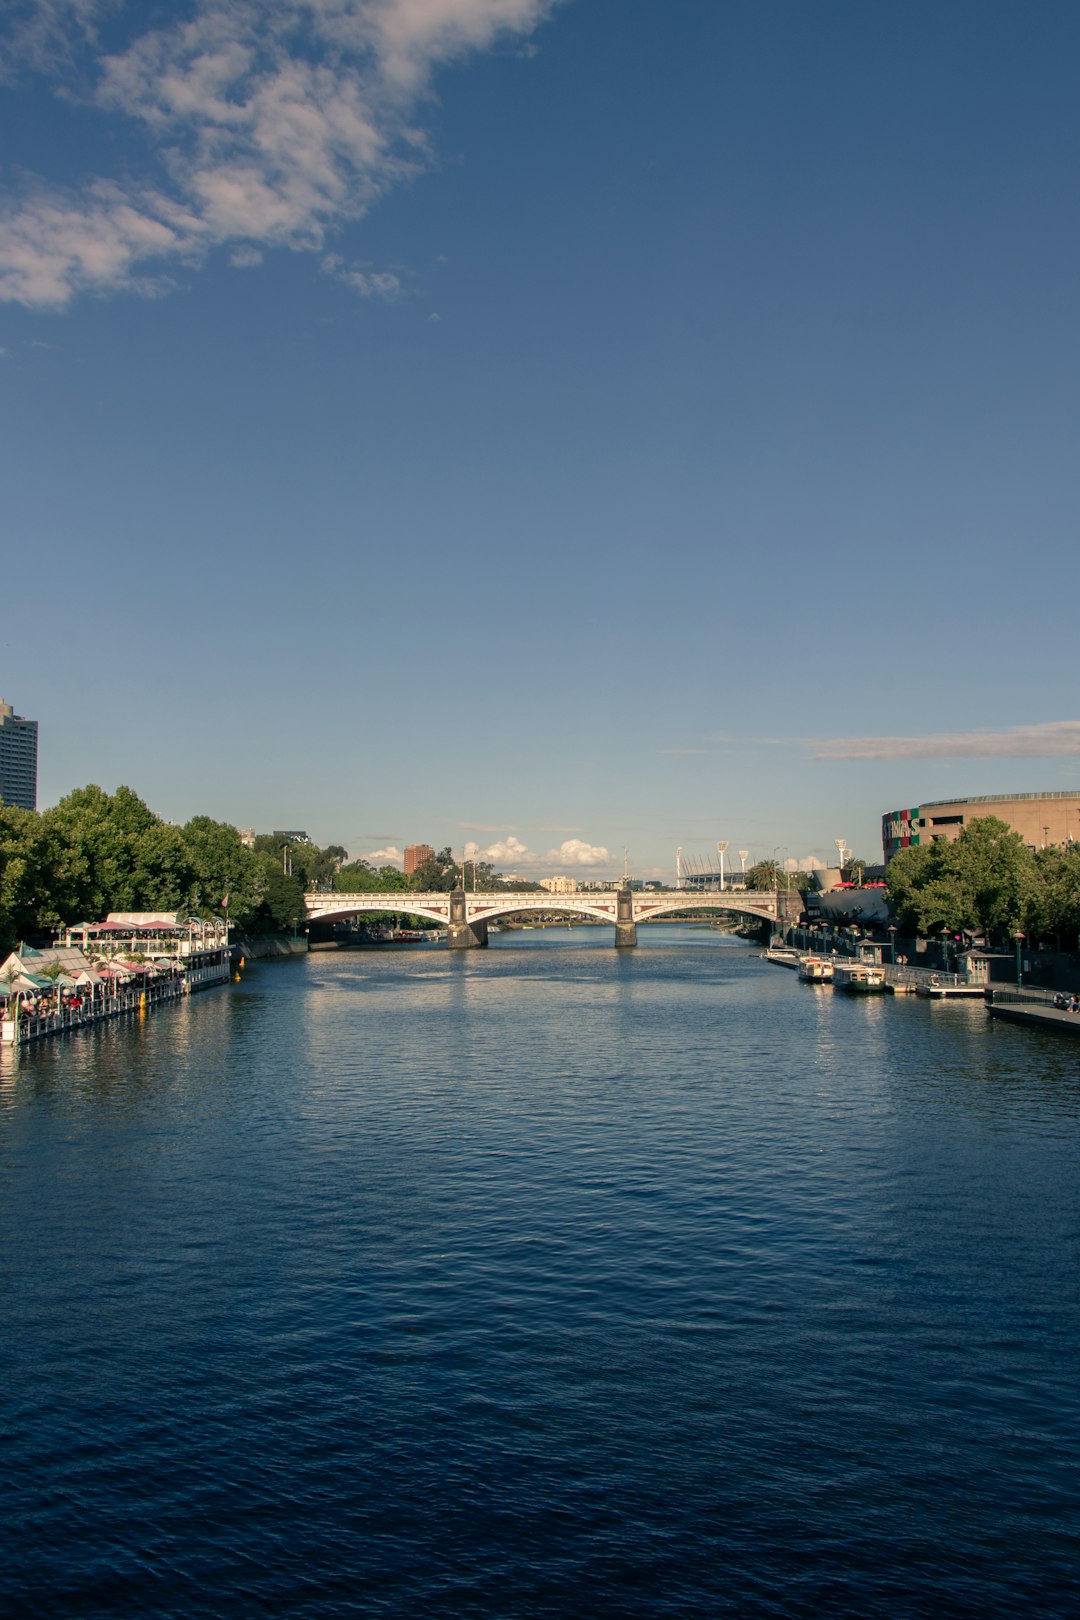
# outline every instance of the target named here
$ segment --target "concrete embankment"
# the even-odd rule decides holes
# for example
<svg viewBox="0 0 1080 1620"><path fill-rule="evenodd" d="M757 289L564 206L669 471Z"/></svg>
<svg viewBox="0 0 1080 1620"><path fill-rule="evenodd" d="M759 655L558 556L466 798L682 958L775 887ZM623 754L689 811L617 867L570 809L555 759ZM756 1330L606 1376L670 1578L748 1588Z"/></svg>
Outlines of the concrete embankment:
<svg viewBox="0 0 1080 1620"><path fill-rule="evenodd" d="M308 954L308 940L304 936L297 938L281 935L265 935L241 939L233 948L234 958L241 956L246 960L259 960Z"/></svg>

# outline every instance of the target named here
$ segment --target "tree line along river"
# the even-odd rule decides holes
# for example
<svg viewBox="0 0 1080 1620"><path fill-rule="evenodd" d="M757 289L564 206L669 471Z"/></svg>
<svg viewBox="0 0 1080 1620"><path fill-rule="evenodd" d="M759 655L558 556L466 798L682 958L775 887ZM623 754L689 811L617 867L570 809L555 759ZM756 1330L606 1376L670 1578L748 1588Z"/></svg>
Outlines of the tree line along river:
<svg viewBox="0 0 1080 1620"><path fill-rule="evenodd" d="M0 1275L7 1453L1 1599L10 1616L366 1615L459 1617L1074 1614L1078 1586L1080 1053L1073 1044L990 1021L981 1005L846 999L772 969L740 942L707 930L669 925L624 954L590 931L503 934L484 952L329 953L256 967L238 983L154 1013L3 1055L0 1071Z"/></svg>

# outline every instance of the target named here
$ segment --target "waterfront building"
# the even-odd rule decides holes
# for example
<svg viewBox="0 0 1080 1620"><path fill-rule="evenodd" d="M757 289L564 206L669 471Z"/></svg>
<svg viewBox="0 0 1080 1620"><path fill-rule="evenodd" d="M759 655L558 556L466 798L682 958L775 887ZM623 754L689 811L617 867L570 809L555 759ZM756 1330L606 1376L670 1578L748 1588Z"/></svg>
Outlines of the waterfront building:
<svg viewBox="0 0 1080 1620"><path fill-rule="evenodd" d="M557 894L561 895L574 894L578 892L578 881L567 876L558 875L539 880L540 888L552 894Z"/></svg>
<svg viewBox="0 0 1080 1620"><path fill-rule="evenodd" d="M913 808L890 811L882 818L882 844L886 862L901 848L957 838L964 827L980 817L995 816L1020 835L1032 850L1052 846L1068 846L1080 841L1080 793L1073 791L1053 791L1039 793L991 795L944 801L933 801Z"/></svg>
<svg viewBox="0 0 1080 1620"><path fill-rule="evenodd" d="M38 722L14 714L13 707L0 698L0 799L5 804L36 811L37 776Z"/></svg>
<svg viewBox="0 0 1080 1620"><path fill-rule="evenodd" d="M404 850L403 869L406 876L410 875L426 862L434 858L434 849L425 843L408 845Z"/></svg>

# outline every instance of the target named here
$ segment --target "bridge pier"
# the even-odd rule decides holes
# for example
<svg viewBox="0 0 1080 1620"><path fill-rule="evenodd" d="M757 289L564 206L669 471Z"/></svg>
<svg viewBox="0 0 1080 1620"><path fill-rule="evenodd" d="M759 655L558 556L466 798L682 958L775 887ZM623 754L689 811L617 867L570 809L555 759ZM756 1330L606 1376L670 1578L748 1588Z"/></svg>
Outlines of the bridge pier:
<svg viewBox="0 0 1080 1620"><path fill-rule="evenodd" d="M617 890L616 903L615 944L616 948L628 948L637 946L637 927L634 917L632 892L627 885Z"/></svg>
<svg viewBox="0 0 1080 1620"><path fill-rule="evenodd" d="M485 948L488 944L488 927L486 921L470 921L468 917L466 896L462 889L451 890L447 945L451 949L464 949Z"/></svg>

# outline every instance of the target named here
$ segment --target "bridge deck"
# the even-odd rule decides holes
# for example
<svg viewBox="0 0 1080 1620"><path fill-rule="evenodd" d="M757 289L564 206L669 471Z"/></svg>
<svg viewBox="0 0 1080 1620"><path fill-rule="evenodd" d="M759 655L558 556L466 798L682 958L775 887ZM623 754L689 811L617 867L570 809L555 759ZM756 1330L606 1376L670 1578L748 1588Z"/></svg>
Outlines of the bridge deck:
<svg viewBox="0 0 1080 1620"><path fill-rule="evenodd" d="M561 895L499 891L465 893L465 914L469 922L487 921L510 915L533 912L556 913L615 923L619 893L618 889ZM405 913L424 917L441 924L449 923L452 897L448 892L422 892L395 891L376 893L311 893L304 895L308 920L332 920L362 913ZM775 921L778 912L776 895L772 892L728 891L712 894L691 894L683 892L632 891L633 921L643 923L653 917L721 911Z"/></svg>

